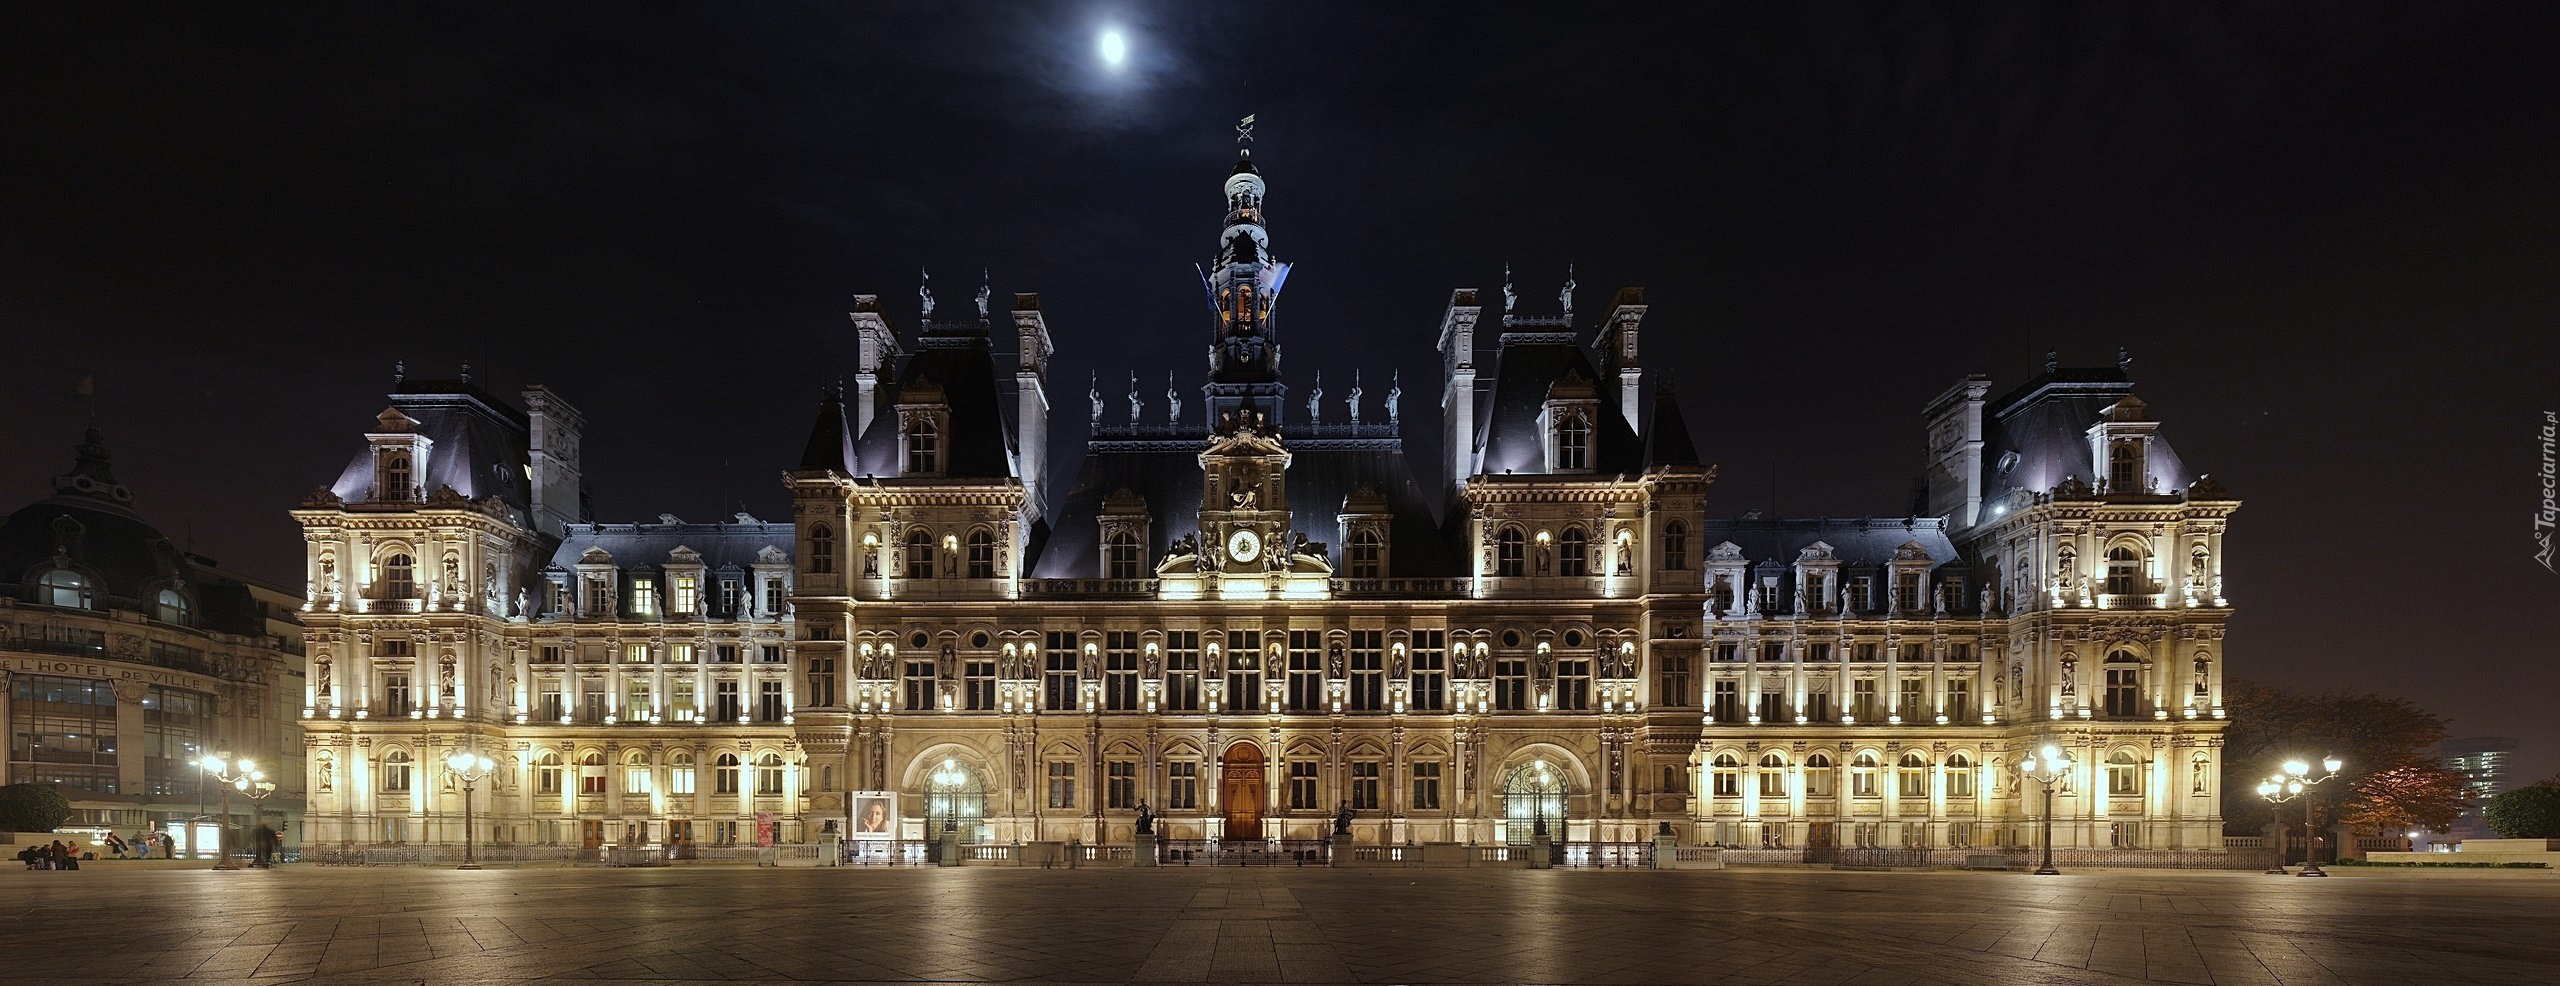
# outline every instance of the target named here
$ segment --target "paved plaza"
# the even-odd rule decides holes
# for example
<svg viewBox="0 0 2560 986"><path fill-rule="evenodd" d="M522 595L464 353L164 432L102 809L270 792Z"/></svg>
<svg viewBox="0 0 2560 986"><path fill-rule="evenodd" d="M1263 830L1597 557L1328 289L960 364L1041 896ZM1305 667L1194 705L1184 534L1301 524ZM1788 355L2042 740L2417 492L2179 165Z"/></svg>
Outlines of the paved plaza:
<svg viewBox="0 0 2560 986"><path fill-rule="evenodd" d="M1778 869L1664 872L1425 870L598 869L445 870L300 866L274 871L137 870L102 863L78 872L0 872L7 924L0 982L106 983L732 982L1847 983L2334 983L2560 983L2560 879L2551 875L2355 874L2321 881L2243 873L1855 873Z"/></svg>

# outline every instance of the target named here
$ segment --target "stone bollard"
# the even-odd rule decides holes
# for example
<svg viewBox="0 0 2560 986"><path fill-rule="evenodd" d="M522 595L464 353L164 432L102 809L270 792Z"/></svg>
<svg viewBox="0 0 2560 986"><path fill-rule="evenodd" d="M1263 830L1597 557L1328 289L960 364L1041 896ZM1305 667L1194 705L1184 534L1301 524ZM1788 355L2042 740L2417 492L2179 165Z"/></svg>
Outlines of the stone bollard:
<svg viewBox="0 0 2560 986"><path fill-rule="evenodd" d="M1328 865L1332 867L1347 867L1351 865L1352 847L1352 837L1346 833L1339 833L1331 836L1328 855Z"/></svg>
<svg viewBox="0 0 2560 986"><path fill-rule="evenodd" d="M1132 865L1138 867L1154 867L1158 865L1156 846L1156 836L1152 833L1136 833L1134 837L1132 860Z"/></svg>
<svg viewBox="0 0 2560 986"><path fill-rule="evenodd" d="M1672 833L1660 832L1653 837L1653 868L1658 870L1674 868L1677 850L1677 839Z"/></svg>

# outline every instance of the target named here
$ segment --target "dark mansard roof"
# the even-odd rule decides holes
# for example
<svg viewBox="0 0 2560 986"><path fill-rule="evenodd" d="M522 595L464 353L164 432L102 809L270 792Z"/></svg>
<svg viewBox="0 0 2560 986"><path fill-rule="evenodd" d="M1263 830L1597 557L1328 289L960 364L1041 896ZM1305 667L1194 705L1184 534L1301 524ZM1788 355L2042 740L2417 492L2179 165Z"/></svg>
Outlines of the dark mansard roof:
<svg viewBox="0 0 2560 986"><path fill-rule="evenodd" d="M78 450L73 470L54 479L55 495L17 509L0 522L0 593L19 600L47 602L35 584L47 573L61 567L80 573L88 583L94 609L154 614L160 590L174 588L191 601L193 627L247 635L265 635L265 617L248 586L216 571L210 561L184 551L133 509L135 494L116 480L101 430L91 426Z"/></svg>
<svg viewBox="0 0 2560 986"><path fill-rule="evenodd" d="M524 413L464 380L415 380L403 382L389 397L392 406L417 422L416 431L432 441L424 472L415 478L418 490L430 493L447 486L471 501L493 496L512 509L512 519L523 523L530 513L529 423ZM330 490L349 504L374 500L375 465L370 447L359 449Z"/></svg>
<svg viewBox="0 0 2560 986"><path fill-rule="evenodd" d="M2101 367L2056 367L2028 380L1985 406L1983 418L1983 491L1986 504L2016 490L2047 494L2067 476L2094 483L2093 464L2087 433L2113 405L2133 396L2134 384L2124 366ZM2156 432L2148 453L2147 470L2160 479L2159 493L2185 488L2194 478L2160 432Z"/></svg>
<svg viewBox="0 0 2560 986"><path fill-rule="evenodd" d="M788 564L795 546L793 523L767 522L741 512L730 521L713 523L688 523L666 514L656 523L592 523L567 525L562 542L552 554L551 567L574 572L590 551L600 549L610 556L613 567L621 572L658 572L663 593L668 584L662 576L678 548L690 549L716 581L702 587L705 608L709 615L725 616L713 591L722 570L742 572L770 557L773 564ZM630 607L628 580L623 580L620 607Z"/></svg>
<svg viewBox="0 0 2560 986"><path fill-rule="evenodd" d="M874 418L856 445L858 476L894 476L900 458L897 404L909 402L946 404L950 413L950 430L942 436L942 479L1000 479L1012 476L1016 440L1006 402L1009 390L999 381L984 325L972 323L958 326L932 325L902 361L894 381L883 381L875 392ZM822 414L819 431L828 427ZM936 389L941 395L938 400L929 399ZM813 448L821 440L813 434Z"/></svg>
<svg viewBox="0 0 2560 986"><path fill-rule="evenodd" d="M1762 576L1777 575L1781 594L1780 612L1790 611L1796 584L1794 568L1802 552L1818 542L1829 545L1843 577L1882 576L1904 545L1916 543L1929 559L1931 569L1942 575L1966 571L1942 518L1870 518L1766 519L1748 517L1706 520L1692 544L1693 558L1709 558L1725 542L1738 546L1740 558L1751 566L1748 576L1754 583ZM1967 598L1952 600L1949 612L1972 614L1979 600Z"/></svg>
<svg viewBox="0 0 2560 986"><path fill-rule="evenodd" d="M1348 496L1365 486L1384 496L1391 514L1389 576L1403 578L1458 575L1455 557L1405 459L1401 442L1390 429L1365 424L1356 432L1346 426L1299 428L1319 434L1349 432L1366 437L1291 437L1284 427L1282 441L1292 455L1285 486L1295 529L1327 545L1335 564L1341 564L1338 517ZM1033 575L1040 578L1088 578L1100 576L1099 520L1104 499L1124 488L1143 499L1151 520L1148 565L1165 557L1173 540L1195 533L1204 484L1198 458L1207 438L1205 430L1188 434L1104 435L1089 442L1075 485L1067 490L1045 541L1036 546Z"/></svg>

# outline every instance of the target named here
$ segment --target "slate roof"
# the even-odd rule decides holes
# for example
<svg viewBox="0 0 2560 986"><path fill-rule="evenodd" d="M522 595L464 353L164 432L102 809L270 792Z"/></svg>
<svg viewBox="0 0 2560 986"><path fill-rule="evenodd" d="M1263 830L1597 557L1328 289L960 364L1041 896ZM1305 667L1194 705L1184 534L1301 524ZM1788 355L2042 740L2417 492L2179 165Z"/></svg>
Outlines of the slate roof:
<svg viewBox="0 0 2560 986"><path fill-rule="evenodd" d="M1985 406L1982 486L1986 503L2019 489L2046 494L2068 476L2092 483L2100 477L2094 471L2087 434L2109 407L2133 394L2134 383L2123 368L2061 367L2030 379ZM2166 428L2154 432L2147 465L2163 494L2185 487L2193 478L2165 438ZM2014 464L2003 468L2010 453L2017 455Z"/></svg>
<svg viewBox="0 0 2560 986"><path fill-rule="evenodd" d="M512 508L517 522L530 516L529 421L523 412L465 381L416 380L403 382L389 397L391 405L417 422L417 431L433 441L424 472L417 479L419 490L429 493L447 485L467 499L495 497ZM330 490L348 503L370 502L373 497L376 476L371 447L359 447Z"/></svg>
<svg viewBox="0 0 2560 986"><path fill-rule="evenodd" d="M550 567L575 571L587 551L600 548L612 557L614 568L624 573L655 572L663 594L669 585L664 574L673 552L683 546L701 555L701 563L713 579L703 587L705 612L714 616L734 616L720 610L716 591L718 574L724 567L743 571L758 563L758 554L771 547L786 564L796 545L792 523L763 521L742 513L730 522L688 523L668 517L657 523L596 523L567 525L562 542L553 553ZM624 597L618 605L629 608L629 580L621 580Z"/></svg>
<svg viewBox="0 0 2560 986"><path fill-rule="evenodd" d="M1830 544L1843 578L1872 577L1879 587L1892 559L1904 544L1917 542L1928 555L1933 572L1967 571L1942 519L1923 518L1708 519L1693 542L1693 557L1706 557L1721 544L1729 541L1741 549L1741 557L1749 564L1746 577L1754 585L1763 575L1779 575L1781 611L1791 609L1795 588L1794 567L1802 551L1817 542ZM1972 613L1979 600L1968 598L1953 602L1949 612Z"/></svg>
<svg viewBox="0 0 2560 986"><path fill-rule="evenodd" d="M248 586L221 576L207 560L186 553L133 509L134 495L115 480L101 430L93 426L87 432L72 471L55 479L56 494L18 509L0 521L0 593L16 599L42 602L36 582L62 560L89 580L94 608L154 614L160 589L175 587L190 598L195 627L247 635L266 635L265 617Z"/></svg>
<svg viewBox="0 0 2560 986"><path fill-rule="evenodd" d="M822 400L816 421L797 468L803 472L834 472L845 476L860 475L853 431L848 419L841 388L831 388Z"/></svg>
<svg viewBox="0 0 2560 986"><path fill-rule="evenodd" d="M904 353L895 380L876 387L874 417L856 444L856 475L891 477L900 458L900 436L896 410L902 395L927 383L941 390L950 412L950 429L943 437L941 479L999 479L1014 476L1016 439L1007 405L1009 378L998 377L984 325L973 323L963 326L936 325L929 328L912 352Z"/></svg>

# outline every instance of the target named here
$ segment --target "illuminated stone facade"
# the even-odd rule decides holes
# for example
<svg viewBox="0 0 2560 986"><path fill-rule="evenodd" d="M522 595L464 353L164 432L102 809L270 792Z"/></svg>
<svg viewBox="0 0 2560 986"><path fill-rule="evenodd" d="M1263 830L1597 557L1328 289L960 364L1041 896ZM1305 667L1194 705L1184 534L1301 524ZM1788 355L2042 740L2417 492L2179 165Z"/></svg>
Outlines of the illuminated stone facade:
<svg viewBox="0 0 2560 986"><path fill-rule="evenodd" d="M1497 315L1470 288L1453 292L1438 329L1446 481L1418 480L1404 456L1401 379L1370 366L1330 403L1319 375L1283 377L1276 307L1289 267L1271 257L1261 174L1243 156L1223 184L1227 219L1201 281L1214 314L1205 381L1168 385L1154 414L1133 373L1122 416L1089 384L1091 440L1065 483L1046 464L1052 333L1034 294L949 317L921 290L919 325L901 334L874 295L856 298L854 380L828 394L789 487L790 519L593 524L579 502L580 415L540 387L519 408L460 381L402 382L346 473L295 511L309 540L313 838L356 842L457 840L460 799L439 764L465 745L502 762L480 789L484 840L588 844L744 841L767 812L786 842L869 828L868 798L896 797L883 834L914 839L956 818L966 841L1128 842L1142 801L1171 838L1317 838L1347 805L1358 842L1524 841L1541 822L1567 842L1647 840L1664 823L1689 843L1962 847L2022 844L2035 800L2013 769L2022 749L2056 742L2078 758L2057 799L2064 845L2218 849L2225 523L2237 504L2174 457L2119 366L2047 371L1997 400L1973 377L1929 405L1925 516L1813 520L1712 517L1711 483L1667 386L1644 393L1643 292L1622 288L1596 319L1576 320L1570 278L1554 311L1526 312L1508 283Z"/></svg>

